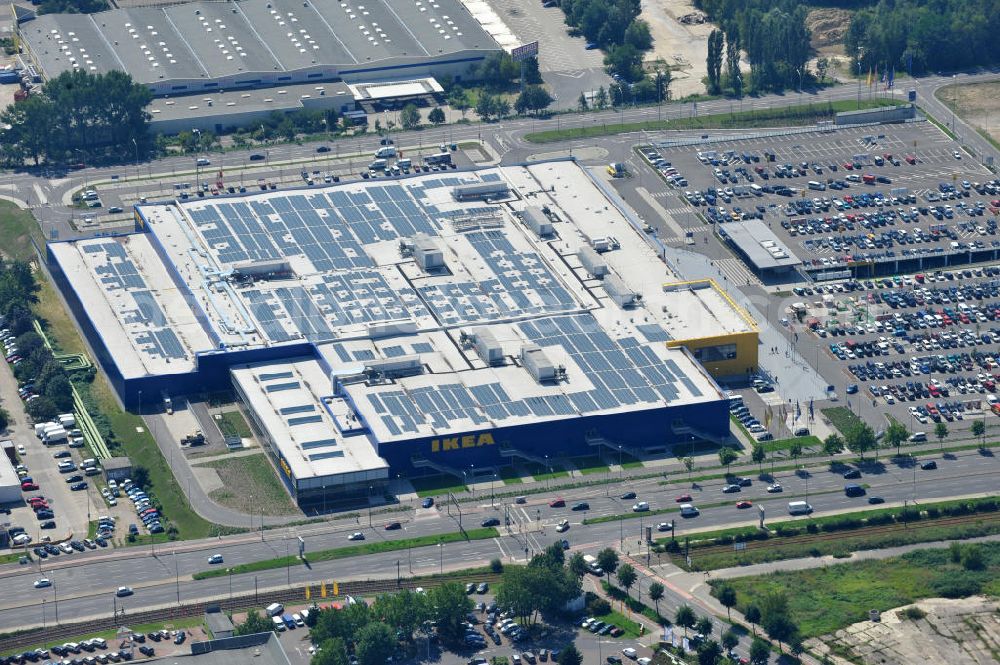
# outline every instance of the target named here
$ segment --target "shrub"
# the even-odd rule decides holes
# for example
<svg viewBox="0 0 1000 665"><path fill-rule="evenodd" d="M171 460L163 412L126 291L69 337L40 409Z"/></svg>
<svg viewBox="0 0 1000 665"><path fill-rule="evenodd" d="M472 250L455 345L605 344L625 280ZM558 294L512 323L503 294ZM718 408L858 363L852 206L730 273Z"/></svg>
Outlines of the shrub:
<svg viewBox="0 0 1000 665"><path fill-rule="evenodd" d="M498 558L494 558L490 560L490 568L493 573L501 573L503 570L503 566L502 561Z"/></svg>
<svg viewBox="0 0 1000 665"><path fill-rule="evenodd" d="M592 616L602 616L611 612L611 606L609 602L602 598L595 597L586 604L588 614Z"/></svg>
<svg viewBox="0 0 1000 665"><path fill-rule="evenodd" d="M931 586L936 595L946 598L963 598L975 595L981 592L982 585L982 581L979 576L967 571L962 571L949 576L932 581Z"/></svg>
<svg viewBox="0 0 1000 665"><path fill-rule="evenodd" d="M926 612L916 606L908 606L902 610L902 614L904 618L911 620L917 620L922 619L926 616Z"/></svg>
<svg viewBox="0 0 1000 665"><path fill-rule="evenodd" d="M811 533L812 534L818 533L819 529L817 525L814 523L809 523L806 527L807 532Z"/></svg>

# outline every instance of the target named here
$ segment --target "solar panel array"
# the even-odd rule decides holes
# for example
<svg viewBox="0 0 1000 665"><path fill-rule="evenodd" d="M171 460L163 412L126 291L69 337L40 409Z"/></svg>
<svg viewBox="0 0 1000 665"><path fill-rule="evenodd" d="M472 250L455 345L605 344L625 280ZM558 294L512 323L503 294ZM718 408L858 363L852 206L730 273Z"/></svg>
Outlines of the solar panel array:
<svg viewBox="0 0 1000 665"><path fill-rule="evenodd" d="M509 418L569 416L638 405L655 405L679 399L678 382L696 397L703 393L681 370L673 359L663 360L632 336L616 340L607 335L589 314L548 318L519 324L519 329L532 341L542 347L561 346L579 366L593 385L593 389L514 399L498 382L479 385L450 384L405 390L391 390L365 395L377 415L392 436L418 432L418 425L427 424L439 431L455 429L457 420L468 419L476 424L499 423ZM398 345L382 349L386 356L402 355L403 346ZM337 353L346 361L351 359L347 351L340 349ZM563 389L572 391L573 377Z"/></svg>
<svg viewBox="0 0 1000 665"><path fill-rule="evenodd" d="M183 346L172 329L149 287L122 244L113 240L84 245L82 249L96 261L99 255L103 255L104 263L94 268L98 281L108 292L123 291L129 295L133 306L119 311L124 325L134 324L131 329L126 327L126 333L131 336L137 349L151 356L181 360L187 357ZM135 326L143 327L135 331Z"/></svg>
<svg viewBox="0 0 1000 665"><path fill-rule="evenodd" d="M535 252L518 252L501 230L480 230L464 234L497 277L476 282L459 282L421 287L420 290L438 319L449 325L487 321L532 314L546 314L574 309L576 305L570 293L559 282Z"/></svg>

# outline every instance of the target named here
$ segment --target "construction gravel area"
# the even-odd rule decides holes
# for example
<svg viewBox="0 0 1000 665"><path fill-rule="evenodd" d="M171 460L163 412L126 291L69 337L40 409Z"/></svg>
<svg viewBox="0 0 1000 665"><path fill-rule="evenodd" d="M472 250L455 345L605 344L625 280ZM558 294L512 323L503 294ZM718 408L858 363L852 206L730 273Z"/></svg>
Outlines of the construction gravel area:
<svg viewBox="0 0 1000 665"><path fill-rule="evenodd" d="M832 662L842 665L911 665L915 663L946 663L950 665L994 665L1000 661L1000 600L978 596L965 599L927 599L914 604L926 615L916 619L907 618L901 608L882 613L879 621L867 621L856 623L827 637L810 641L818 654L826 653Z"/></svg>
<svg viewBox="0 0 1000 665"><path fill-rule="evenodd" d="M956 85L944 87L937 92L937 98L953 109L968 123L980 130L987 132L994 141L1000 141L1000 82L987 83L968 85Z"/></svg>
<svg viewBox="0 0 1000 665"><path fill-rule="evenodd" d="M670 67L673 79L670 89L673 98L679 98L694 94L705 94L703 79L707 76L706 58L708 37L715 26L707 21L701 22L682 23L680 19L687 16L702 15L689 0L643 0L640 18L648 22L653 39L653 49L644 57L647 63L661 59Z"/></svg>

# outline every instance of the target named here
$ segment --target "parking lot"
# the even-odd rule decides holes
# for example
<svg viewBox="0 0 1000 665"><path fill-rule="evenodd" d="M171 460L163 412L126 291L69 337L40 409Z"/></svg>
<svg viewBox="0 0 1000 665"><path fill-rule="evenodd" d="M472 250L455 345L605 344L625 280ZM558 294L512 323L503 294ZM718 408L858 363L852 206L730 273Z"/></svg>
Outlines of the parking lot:
<svg viewBox="0 0 1000 665"><path fill-rule="evenodd" d="M996 259L1000 244L995 217L1000 210L999 188L992 175L928 122L904 125L869 127L697 146L658 149L660 172L675 181L672 194L680 204L690 204L701 217L679 215L679 221L695 233L705 230L703 223L720 224L754 218L761 219L793 250L811 273L833 272L863 263L870 276Z"/></svg>
<svg viewBox="0 0 1000 665"><path fill-rule="evenodd" d="M838 362L839 368L849 379L847 393L872 402L879 410L890 413L912 431L933 432L934 423L945 421L949 428L967 429L975 417L991 420L1000 371L996 352L1000 331L1000 267L988 266L921 273L912 276L844 282L820 295L814 287L795 287L795 294L807 302L797 316L825 353Z"/></svg>

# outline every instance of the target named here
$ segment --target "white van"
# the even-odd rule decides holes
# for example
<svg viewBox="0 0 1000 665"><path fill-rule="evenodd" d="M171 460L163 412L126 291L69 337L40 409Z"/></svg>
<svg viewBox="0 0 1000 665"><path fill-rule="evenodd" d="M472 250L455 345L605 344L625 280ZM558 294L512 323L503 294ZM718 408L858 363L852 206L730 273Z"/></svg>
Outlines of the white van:
<svg viewBox="0 0 1000 665"><path fill-rule="evenodd" d="M272 603L265 608L266 614L271 617L276 617L282 614L284 610L284 606L280 603Z"/></svg>
<svg viewBox="0 0 1000 665"><path fill-rule="evenodd" d="M286 628L281 616L273 616L272 619L273 629L277 632L283 632Z"/></svg>
<svg viewBox="0 0 1000 665"><path fill-rule="evenodd" d="M680 513L682 517L693 517L698 515L699 511L696 507L689 503L685 503L680 505Z"/></svg>
<svg viewBox="0 0 1000 665"><path fill-rule="evenodd" d="M812 506L805 501L793 501L788 503L788 511L790 515L797 515L810 514L813 510Z"/></svg>
<svg viewBox="0 0 1000 665"><path fill-rule="evenodd" d="M817 181L809 181L808 184L809 189L819 191L826 191L826 185Z"/></svg>
<svg viewBox="0 0 1000 665"><path fill-rule="evenodd" d="M382 146L377 150L375 154L375 158L383 159L387 158L396 157L397 151L395 146Z"/></svg>

